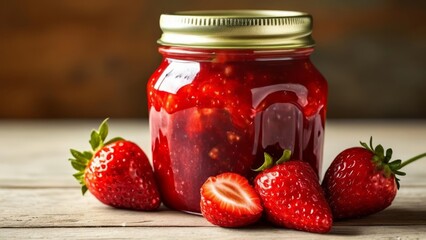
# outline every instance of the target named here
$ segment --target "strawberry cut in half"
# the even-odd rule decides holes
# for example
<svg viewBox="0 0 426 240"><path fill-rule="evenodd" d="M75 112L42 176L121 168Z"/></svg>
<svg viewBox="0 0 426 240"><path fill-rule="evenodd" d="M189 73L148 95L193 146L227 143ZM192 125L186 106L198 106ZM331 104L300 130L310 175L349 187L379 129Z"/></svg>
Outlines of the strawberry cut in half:
<svg viewBox="0 0 426 240"><path fill-rule="evenodd" d="M69 159L72 166L78 172L73 175L81 185L83 196L87 190L100 201L105 204L113 207L137 210L155 210L161 205L158 189L154 177L152 168L146 155L140 147L134 143L118 137L107 141L108 128L107 119L101 123L98 131L92 130L90 142L93 151L86 151L82 152L72 149L71 152L73 158Z"/></svg>
<svg viewBox="0 0 426 240"><path fill-rule="evenodd" d="M200 206L202 215L211 223L222 227L243 227L254 223L258 221L262 215L263 209L259 197L252 186L249 184L247 179L237 173L223 173L217 176L209 177L205 183L201 186L201 197Z"/></svg>

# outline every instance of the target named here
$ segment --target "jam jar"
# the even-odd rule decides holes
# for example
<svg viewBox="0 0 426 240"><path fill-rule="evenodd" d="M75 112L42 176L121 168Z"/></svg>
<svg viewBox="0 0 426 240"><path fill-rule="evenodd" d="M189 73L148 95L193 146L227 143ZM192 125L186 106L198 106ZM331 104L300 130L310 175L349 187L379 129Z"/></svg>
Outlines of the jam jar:
<svg viewBox="0 0 426 240"><path fill-rule="evenodd" d="M327 97L327 82L309 59L313 50L314 42L311 36L312 26L312 17L305 13L289 11L271 11L241 10L239 11L191 11L160 15L160 26L163 32L159 42L159 51L163 57L161 64L150 79L147 85L150 130L152 142L153 164L163 202L168 208L194 213L200 213L200 187L208 177L225 172L235 172L253 180L255 174L254 169L262 165L265 151L278 159L286 148L292 151L292 158L308 162L319 176L322 158Z"/></svg>

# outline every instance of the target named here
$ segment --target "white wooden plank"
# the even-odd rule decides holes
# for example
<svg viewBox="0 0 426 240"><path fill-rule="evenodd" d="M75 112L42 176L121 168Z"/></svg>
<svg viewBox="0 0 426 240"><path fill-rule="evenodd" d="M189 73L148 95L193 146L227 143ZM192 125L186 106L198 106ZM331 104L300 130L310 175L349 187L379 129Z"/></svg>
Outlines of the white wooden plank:
<svg viewBox="0 0 426 240"><path fill-rule="evenodd" d="M32 121L14 122L0 121L0 187L20 186L53 187L67 187L76 186L76 182L72 177L73 170L67 160L69 156L69 148L88 149L88 138L90 130L97 127L101 120L96 121ZM325 142L323 172L336 155L345 148L357 145L359 140L368 141L369 136L374 136L377 143L381 143L386 147L394 147L394 157L405 159L422 152L426 152L426 121L408 121L404 122L392 121L329 121L326 128L326 138ZM137 143L143 148L151 159L151 155L148 124L145 120L110 120L111 136L120 135ZM426 158L407 167L406 171L408 175L402 178L402 185L426 185L424 170L426 166Z"/></svg>
<svg viewBox="0 0 426 240"><path fill-rule="evenodd" d="M37 238L64 239L89 239L93 238L108 239L175 238L208 239L216 238L227 239L275 239L285 237L292 239L426 239L426 183L425 179L426 159L406 168L408 175L402 179L402 188L392 206L383 212L361 219L336 222L331 234L325 235L312 234L284 229L274 228L265 222L249 228L236 230L214 227L201 217L169 210L164 208L156 212L141 212L113 209L100 203L90 195L82 198L72 175L73 171L66 160L69 156L68 149L71 147L83 149L88 147L88 134L92 128L96 127L100 121L10 122L0 121L0 239L20 239ZM376 122L366 121L328 121L326 134L324 167L328 166L333 157L344 148L357 145L359 140L367 141L370 135L374 136L377 143L381 143L386 147L394 147L395 157L404 159L426 150L426 121L397 122L381 121ZM121 135L140 144L150 157L150 145L147 121L111 121L112 135Z"/></svg>
<svg viewBox="0 0 426 240"><path fill-rule="evenodd" d="M0 189L0 227L91 227L114 226L145 226L149 227L170 226L191 226L195 227L206 226L212 226L204 218L175 211L173 211L163 208L155 212L143 212L115 209L102 204L89 194L83 198L78 189L58 189L54 188L42 189L20 189L12 188L10 189ZM410 187L401 189L392 206L380 213L364 218L338 222L334 223L338 226L389 225L424 225L426 229L426 190L422 187Z"/></svg>
<svg viewBox="0 0 426 240"><path fill-rule="evenodd" d="M69 149L73 148L81 150L89 150L90 146L88 142L91 130L98 127L102 120L95 121L22 121L12 122L0 121L0 186L30 186L61 187L78 186L76 180L71 176L74 172L68 160L70 157ZM135 142L140 145L150 158L151 154L148 125L147 121L139 120L110 120L110 137L119 135Z"/></svg>
<svg viewBox="0 0 426 240"><path fill-rule="evenodd" d="M86 196L82 197L79 189L35 189L31 188L29 189L0 189L0 227L77 227L81 226L88 227L113 226L208 226L210 225L203 217L172 211L162 207L159 211L151 212L134 211L118 209L107 206L99 202L89 192Z"/></svg>
<svg viewBox="0 0 426 240"><path fill-rule="evenodd" d="M368 142L371 135L373 137L373 144L381 144L386 148L393 148L393 159L398 159L405 160L421 153L426 153L426 120L362 120L332 120L327 123L325 132L324 160L323 169L323 173L337 154L348 147L359 146L359 141ZM425 185L425 181L426 157L404 168L408 176L401 177L401 184L416 184Z"/></svg>
<svg viewBox="0 0 426 240"><path fill-rule="evenodd" d="M352 227L348 226L335 226L329 234L317 234L278 228L261 228L229 229L214 227L165 227L157 228L135 227L124 227L82 228L78 229L72 228L32 228L22 229L12 228L0 229L0 238L9 239L219 239L223 240L232 239L245 239L249 240L270 239L292 239L296 240L303 239L332 239L369 239L373 240L386 239L396 239L400 240L407 239L426 239L426 228L423 226L395 226L388 228L377 226Z"/></svg>

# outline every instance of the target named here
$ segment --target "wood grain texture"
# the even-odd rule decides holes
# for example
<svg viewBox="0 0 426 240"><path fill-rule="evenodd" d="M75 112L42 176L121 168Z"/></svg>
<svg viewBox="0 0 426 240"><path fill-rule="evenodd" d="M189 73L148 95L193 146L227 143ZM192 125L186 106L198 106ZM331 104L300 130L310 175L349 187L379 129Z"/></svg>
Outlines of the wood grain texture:
<svg viewBox="0 0 426 240"><path fill-rule="evenodd" d="M68 159L71 157L69 149L90 150L89 139L91 130L97 128L102 120L96 121L18 121L0 122L0 186L18 186L63 187L76 186L75 181L72 177L74 171L70 166ZM133 141L139 145L147 154L150 158L151 151L149 130L147 121L139 120L132 120L120 121L110 120L110 137L119 136Z"/></svg>
<svg viewBox="0 0 426 240"><path fill-rule="evenodd" d="M70 156L69 149L73 148L81 150L88 150L90 146L88 142L90 131L98 126L101 120L96 121L0 121L0 186L26 186L59 187L70 187L75 186L75 181L72 177L73 170L67 160ZM335 121L327 122L325 137L325 142L323 168L323 174L327 167L336 155L342 150L346 148L359 145L359 141L368 141L370 136L374 136L374 142L388 148L394 148L394 158L407 159L415 155L426 151L426 121ZM138 143L151 160L150 134L149 136L148 122L143 120L122 120L110 119L111 130L110 136L120 136ZM401 177L402 187L406 184L410 185L423 184L419 180L425 177L426 159L406 167L407 176Z"/></svg>
<svg viewBox="0 0 426 240"><path fill-rule="evenodd" d="M42 189L32 188L11 188L9 189L0 189L0 213L0 227L12 228L29 227L33 228L42 227L109 227L114 226L164 227L189 226L193 227L212 226L202 217L170 210L164 207L154 212L141 212L115 209L102 204L89 194L83 198L79 189L53 188ZM401 189L392 206L380 213L366 218L336 222L335 226L376 226L419 225L426 226L426 185L419 187L406 187ZM267 229L268 224L264 224Z"/></svg>
<svg viewBox="0 0 426 240"><path fill-rule="evenodd" d="M381 212L364 218L335 222L331 234L323 235L314 234L273 227L264 220L252 227L240 229L227 229L213 226L201 217L170 210L162 206L158 212L142 212L112 208L98 202L90 193L82 197L78 185L71 176L72 170L67 159L69 155L68 149L71 145L83 150L88 147L88 134L100 121L40 121L36 122L22 121L0 121L0 239L153 239L275 239L279 238L300 239L426 239L426 183L425 178L426 158L406 168L408 175L402 178L402 186L391 207ZM328 165L333 157L344 148L359 144L356 139L368 139L370 135L386 146L394 148L395 158L406 158L426 150L426 122L422 121L399 122L395 121L328 121L326 133L324 170ZM138 120L110 120L111 135L120 135L136 142L150 154L150 146L148 122Z"/></svg>
<svg viewBox="0 0 426 240"><path fill-rule="evenodd" d="M332 233L324 235L307 233L303 232L277 228L267 228L261 229L257 228L237 229L228 229L216 227L163 227L154 231L150 228L140 227L119 227L85 228L78 229L72 228L35 228L19 229L13 228L1 229L0 236L9 239L47 239L210 239L222 239L226 240L235 239L245 239L249 240L268 239L292 239L296 240L309 239L316 239L320 240L325 239L329 240L338 239L357 239L362 240L369 239L373 240L394 239L402 240L411 239L424 239L426 235L426 229L422 226L394 226L391 228L386 228L378 226L367 226L360 228L356 228L344 226L338 226L333 228Z"/></svg>

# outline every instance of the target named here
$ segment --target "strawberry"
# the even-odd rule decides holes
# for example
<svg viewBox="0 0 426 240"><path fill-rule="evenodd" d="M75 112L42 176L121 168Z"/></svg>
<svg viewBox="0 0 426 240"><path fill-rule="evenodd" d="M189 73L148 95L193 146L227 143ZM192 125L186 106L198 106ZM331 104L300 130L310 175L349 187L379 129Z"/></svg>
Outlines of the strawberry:
<svg viewBox="0 0 426 240"><path fill-rule="evenodd" d="M320 185L316 174L308 163L300 160L294 160L288 161L292 152L285 150L283 155L274 165L272 157L265 152L265 162L257 171L263 171L256 176L254 183L255 189L261 197L268 220L277 225L288 228L311 232L322 233L326 233L330 231L332 226L332 215Z"/></svg>
<svg viewBox="0 0 426 240"><path fill-rule="evenodd" d="M80 152L71 148L71 153L74 158L70 159L72 165L78 172L73 175L82 186L82 190L83 196L88 189L98 200L105 204L115 207L120 208L140 210L156 210L160 205L160 199L152 169L147 157L141 148L134 143L120 138L114 138L105 142L108 132L107 118L101 124L98 131L92 130L90 142L93 151Z"/></svg>
<svg viewBox="0 0 426 240"><path fill-rule="evenodd" d="M399 170L406 165L422 157L426 156L426 153L419 155L404 162L400 160L390 161L392 156L392 149L387 149L385 153L383 145L378 145L374 148L372 142L372 138L370 138L370 147L365 143L361 142L362 147L355 147L344 150L336 157L327 170L323 180L322 185L331 208L335 219L352 218L366 216L381 211L390 206L396 195L399 184L399 179L394 175L406 175Z"/></svg>
<svg viewBox="0 0 426 240"><path fill-rule="evenodd" d="M240 227L255 223L262 215L263 211L259 197L253 188L248 182L248 180L239 174L227 172L219 175L208 178L201 188L201 197L200 206L202 215L211 223L222 227Z"/></svg>

